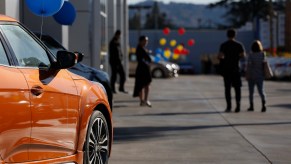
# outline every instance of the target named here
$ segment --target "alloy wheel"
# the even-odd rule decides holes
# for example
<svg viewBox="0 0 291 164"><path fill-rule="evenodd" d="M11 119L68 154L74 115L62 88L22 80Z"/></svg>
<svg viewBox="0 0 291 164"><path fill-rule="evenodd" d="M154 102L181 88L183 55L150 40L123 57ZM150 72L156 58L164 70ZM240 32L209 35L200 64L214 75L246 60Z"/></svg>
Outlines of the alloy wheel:
<svg viewBox="0 0 291 164"><path fill-rule="evenodd" d="M94 118L94 113L92 116L94 119L91 119L94 121L91 121L89 126L86 147L87 148L86 153L86 159L85 163L94 164L106 164L108 163L109 149L109 135L108 126L106 120L100 111L99 113L98 111L98 115Z"/></svg>

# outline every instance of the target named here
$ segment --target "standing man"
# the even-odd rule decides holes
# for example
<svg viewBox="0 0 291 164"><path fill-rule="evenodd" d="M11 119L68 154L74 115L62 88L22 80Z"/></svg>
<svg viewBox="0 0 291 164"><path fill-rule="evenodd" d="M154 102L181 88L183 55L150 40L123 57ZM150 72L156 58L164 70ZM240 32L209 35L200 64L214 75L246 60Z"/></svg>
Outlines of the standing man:
<svg viewBox="0 0 291 164"><path fill-rule="evenodd" d="M113 93L116 93L115 87L116 77L117 79L117 74L119 74L120 80L119 87L119 91L125 93L127 93L127 91L125 91L124 86L126 79L124 69L122 63L122 59L123 57L120 46L120 41L121 31L119 30L117 30L114 36L110 42L109 47L109 60L111 68L111 88Z"/></svg>
<svg viewBox="0 0 291 164"><path fill-rule="evenodd" d="M240 59L245 57L245 50L243 45L239 42L235 40L236 35L236 31L233 29L228 29L227 34L228 40L222 44L221 44L218 57L220 61L221 71L224 80L225 92L225 97L227 105L225 112L231 112L231 106L232 108L231 99L231 87L234 87L235 91L236 106L235 111L236 112L240 112L241 89L242 82L241 81L241 77L239 65L239 61Z"/></svg>

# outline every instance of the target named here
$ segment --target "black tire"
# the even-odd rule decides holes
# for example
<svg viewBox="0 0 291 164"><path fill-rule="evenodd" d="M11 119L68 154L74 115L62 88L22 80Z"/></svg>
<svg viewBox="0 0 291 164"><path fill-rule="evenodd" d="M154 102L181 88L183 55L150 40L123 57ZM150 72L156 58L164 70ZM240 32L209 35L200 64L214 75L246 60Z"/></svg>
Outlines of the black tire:
<svg viewBox="0 0 291 164"><path fill-rule="evenodd" d="M88 126L86 140L84 146L84 164L107 164L109 159L109 148L110 140L109 129L108 124L103 114L99 111L94 111L92 115L91 116L90 121Z"/></svg>
<svg viewBox="0 0 291 164"><path fill-rule="evenodd" d="M164 71L162 69L156 68L158 69L154 69L152 72L152 76L155 78L163 78L165 75Z"/></svg>

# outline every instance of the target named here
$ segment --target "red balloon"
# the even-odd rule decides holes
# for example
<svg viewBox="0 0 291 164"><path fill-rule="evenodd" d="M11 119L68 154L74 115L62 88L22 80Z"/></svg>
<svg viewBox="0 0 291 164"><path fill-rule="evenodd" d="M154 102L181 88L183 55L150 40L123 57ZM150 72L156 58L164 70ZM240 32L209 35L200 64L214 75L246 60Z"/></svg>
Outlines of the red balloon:
<svg viewBox="0 0 291 164"><path fill-rule="evenodd" d="M166 28L163 29L163 33L166 35L168 35L170 33L170 29L166 27Z"/></svg>
<svg viewBox="0 0 291 164"><path fill-rule="evenodd" d="M179 28L178 30L178 34L181 35L183 35L185 33L185 29L183 28Z"/></svg>
<svg viewBox="0 0 291 164"><path fill-rule="evenodd" d="M174 54L181 54L181 51L176 48L175 50L174 48Z"/></svg>
<svg viewBox="0 0 291 164"><path fill-rule="evenodd" d="M185 49L183 49L181 54L184 55L189 55L190 51L189 53L189 50Z"/></svg>
<svg viewBox="0 0 291 164"><path fill-rule="evenodd" d="M195 44L195 40L194 39L190 39L189 41L188 39L188 44L189 46L193 46Z"/></svg>

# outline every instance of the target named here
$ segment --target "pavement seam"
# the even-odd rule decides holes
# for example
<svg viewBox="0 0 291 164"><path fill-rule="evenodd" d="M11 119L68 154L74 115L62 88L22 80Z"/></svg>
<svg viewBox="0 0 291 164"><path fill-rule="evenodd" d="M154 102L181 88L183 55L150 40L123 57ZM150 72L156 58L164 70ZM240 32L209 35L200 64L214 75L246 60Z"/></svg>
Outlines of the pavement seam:
<svg viewBox="0 0 291 164"><path fill-rule="evenodd" d="M228 125L234 129L244 140L248 143L258 152L271 164L274 163L266 156L268 155L266 155L258 148L250 141L232 124L221 112L217 110L215 106L208 100L207 101L209 105L211 105L214 110L226 121Z"/></svg>
<svg viewBox="0 0 291 164"><path fill-rule="evenodd" d="M232 127L232 129L233 129L248 143L258 152L271 164L273 163L263 152L252 143L232 124L231 123L220 111L218 111L211 101L209 99L205 98L205 97L197 88L195 89L199 92L196 92L201 94L199 94L202 98L206 99L207 102L215 111L217 113L223 118L230 127Z"/></svg>

